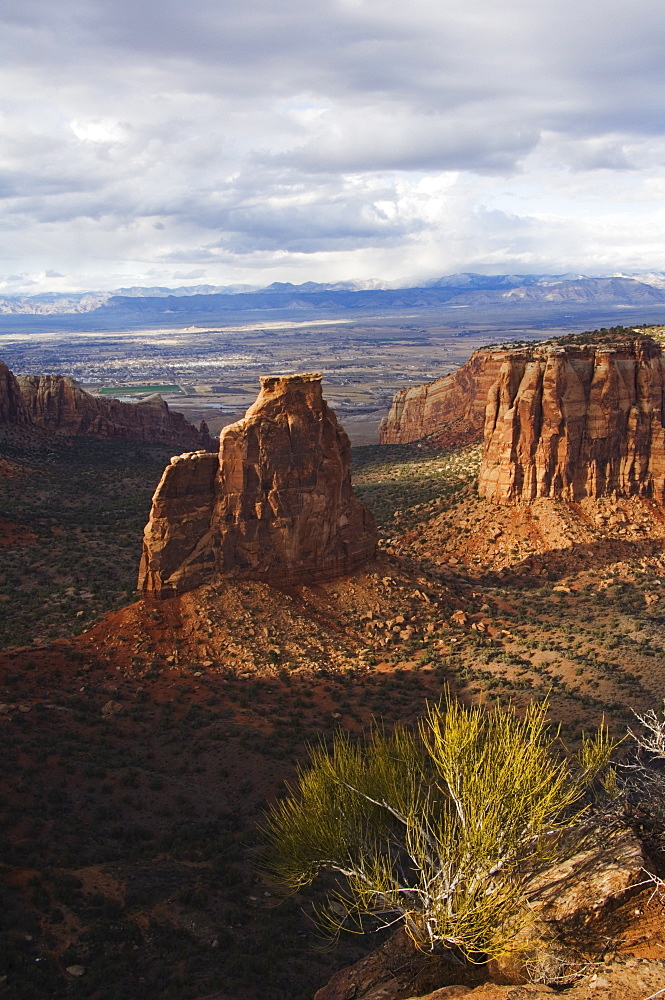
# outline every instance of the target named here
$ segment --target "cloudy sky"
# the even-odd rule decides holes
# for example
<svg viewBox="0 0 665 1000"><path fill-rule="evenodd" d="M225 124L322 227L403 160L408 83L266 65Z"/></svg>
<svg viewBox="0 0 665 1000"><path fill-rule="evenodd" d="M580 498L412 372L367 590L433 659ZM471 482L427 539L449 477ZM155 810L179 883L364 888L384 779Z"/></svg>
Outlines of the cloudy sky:
<svg viewBox="0 0 665 1000"><path fill-rule="evenodd" d="M403 279L472 270L488 273L665 271L665 4L658 0L329 0L5 0L0 17L0 225L0 294L113 288L123 285L264 284L277 280Z"/></svg>

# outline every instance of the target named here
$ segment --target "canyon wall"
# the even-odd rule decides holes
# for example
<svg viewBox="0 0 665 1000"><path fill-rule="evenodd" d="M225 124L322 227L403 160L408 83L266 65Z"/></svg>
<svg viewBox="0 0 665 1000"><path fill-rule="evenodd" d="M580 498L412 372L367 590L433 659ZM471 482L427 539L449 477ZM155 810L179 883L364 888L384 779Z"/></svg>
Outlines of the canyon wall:
<svg viewBox="0 0 665 1000"><path fill-rule="evenodd" d="M4 363L0 362L0 425L6 424L19 426L28 423L28 417L24 407L19 384L16 378L10 370Z"/></svg>
<svg viewBox="0 0 665 1000"><path fill-rule="evenodd" d="M214 445L204 421L197 430L182 414L170 410L158 394L136 404L91 395L85 391L71 378L53 375L37 376L15 376L4 364L0 363L0 425L34 427L56 436L73 436L80 435L107 438L113 437L162 443L181 448L209 448Z"/></svg>
<svg viewBox="0 0 665 1000"><path fill-rule="evenodd" d="M485 445L478 486L480 495L495 502L529 501L541 497L558 497L573 501L588 497L644 495L665 504L665 365L660 347L650 338L636 336L607 343L554 346L543 345L509 351L488 394L484 434Z"/></svg>
<svg viewBox="0 0 665 1000"><path fill-rule="evenodd" d="M484 348L475 352L467 362L456 371L432 382L398 391L394 396L390 412L381 424L379 439L381 444L402 444L426 438L437 447L450 447L467 445L482 440L487 394L496 378L507 352L503 349Z"/></svg>
<svg viewBox="0 0 665 1000"><path fill-rule="evenodd" d="M278 585L294 585L332 579L350 572L375 555L377 534L371 513L353 496L349 472L350 444L347 436L323 400L320 374L262 377L260 395L241 421L222 429L219 455L196 453L175 458L167 468L154 497L149 523L146 528L138 586L147 592L164 595L190 589L208 580L227 577L261 580Z"/></svg>

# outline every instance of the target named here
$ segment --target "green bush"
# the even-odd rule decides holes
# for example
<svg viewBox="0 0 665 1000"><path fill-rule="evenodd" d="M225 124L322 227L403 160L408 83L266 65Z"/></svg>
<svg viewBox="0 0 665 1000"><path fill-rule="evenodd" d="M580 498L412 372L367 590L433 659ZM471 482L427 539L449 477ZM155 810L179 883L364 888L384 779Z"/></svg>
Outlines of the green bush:
<svg viewBox="0 0 665 1000"><path fill-rule="evenodd" d="M336 888L319 916L323 927L336 935L341 929L362 930L368 915L387 926L401 921L418 947L431 950L439 943L470 962L484 961L510 950L512 939L529 918L525 886L534 872L563 858L572 840L561 835L578 824L585 809L582 799L600 771L607 767L613 746L603 726L573 759L557 752L546 721L546 704L531 704L521 720L512 708L488 712L451 702L445 710L433 706L415 730L398 727L389 735L377 727L359 743L340 732L329 751L322 745L312 749L310 766L300 770L296 785L268 811L265 866L272 880L295 892L327 870L336 873Z"/></svg>

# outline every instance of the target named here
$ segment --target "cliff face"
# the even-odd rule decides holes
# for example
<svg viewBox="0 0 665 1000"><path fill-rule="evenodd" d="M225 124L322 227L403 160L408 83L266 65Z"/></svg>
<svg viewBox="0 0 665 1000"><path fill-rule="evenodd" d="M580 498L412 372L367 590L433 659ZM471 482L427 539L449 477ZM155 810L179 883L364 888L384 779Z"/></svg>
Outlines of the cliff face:
<svg viewBox="0 0 665 1000"><path fill-rule="evenodd" d="M215 481L219 468L218 456L214 453L196 452L174 457L166 468L153 498L149 522L145 529L143 551L139 575L139 588L158 594L167 594L196 587L208 581L214 574L215 565L212 541L211 524L215 498Z"/></svg>
<svg viewBox="0 0 665 1000"><path fill-rule="evenodd" d="M0 362L0 424L21 425L29 422L24 407L19 384L16 378L6 365Z"/></svg>
<svg viewBox="0 0 665 1000"><path fill-rule="evenodd" d="M281 377L262 377L259 397L242 420L222 430L219 456L202 453L180 456L167 468L154 497L151 515L146 529L138 586L149 592L166 594L190 589L216 577L236 577L289 585L328 580L348 573L375 555L376 531L371 513L353 497L349 473L350 441L322 397L321 375L306 374Z"/></svg>
<svg viewBox="0 0 665 1000"><path fill-rule="evenodd" d="M455 372L429 383L399 391L395 394L390 412L381 425L379 439L381 444L396 444L412 442L426 437L438 447L460 446L469 444L482 439L487 392L496 379L507 352L503 350L483 349L475 352L463 366Z"/></svg>
<svg viewBox="0 0 665 1000"><path fill-rule="evenodd" d="M488 393L485 426L485 450L479 477L479 495L497 502L529 501L539 497L559 497L573 501L588 497L643 495L665 504L665 365L660 347L652 340L641 337L608 344L517 349L504 359L498 377Z"/></svg>
<svg viewBox="0 0 665 1000"><path fill-rule="evenodd" d="M175 447L208 448L212 446L212 440L204 422L198 429L188 422L182 414L171 411L166 403L157 395L137 404L123 403L117 400L93 396L87 393L72 379L60 376L14 376L5 365L0 363L0 424L37 427L53 435L111 437L150 441L168 444Z"/></svg>

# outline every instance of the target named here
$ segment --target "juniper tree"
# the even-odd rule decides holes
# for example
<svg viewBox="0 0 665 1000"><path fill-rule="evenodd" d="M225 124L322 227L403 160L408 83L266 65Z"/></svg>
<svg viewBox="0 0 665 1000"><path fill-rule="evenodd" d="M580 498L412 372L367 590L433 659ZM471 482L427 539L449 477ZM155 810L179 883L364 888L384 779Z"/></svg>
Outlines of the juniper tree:
<svg viewBox="0 0 665 1000"><path fill-rule="evenodd" d="M532 703L521 718L514 710L468 708L451 701L445 708L433 705L415 729L398 726L390 734L377 726L359 742L340 732L329 750L322 745L311 747L309 766L301 768L289 794L270 809L267 819L267 867L274 881L295 892L327 870L337 875L337 886L319 915L323 927L336 934L341 928L362 931L369 914L386 926L401 922L419 949L442 946L470 962L484 961L510 950L511 940L528 919L527 882L540 867L556 862L564 853L565 832L578 825L586 809L584 798L595 778L608 766L613 745L603 725L574 757L557 752L557 732L552 734L546 720L547 705Z"/></svg>

